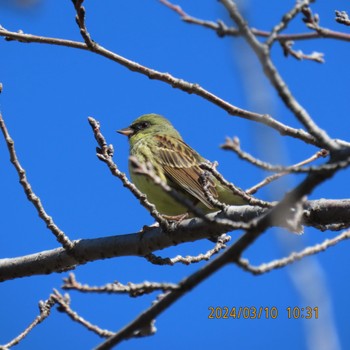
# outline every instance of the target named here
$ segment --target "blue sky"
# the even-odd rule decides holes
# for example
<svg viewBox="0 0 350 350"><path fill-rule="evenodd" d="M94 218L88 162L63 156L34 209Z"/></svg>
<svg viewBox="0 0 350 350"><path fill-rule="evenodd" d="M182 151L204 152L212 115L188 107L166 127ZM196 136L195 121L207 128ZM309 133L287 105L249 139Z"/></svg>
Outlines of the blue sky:
<svg viewBox="0 0 350 350"><path fill-rule="evenodd" d="M1 82L5 86L0 98L0 108L15 143L18 156L33 188L56 223L72 239L101 237L136 232L144 225L153 223L149 214L96 157L94 139L87 121L88 115L98 119L107 141L115 146L115 159L121 170L127 171L128 144L125 138L115 132L142 114L156 112L169 118L189 144L208 159L220 161L219 171L241 188L250 188L267 174L240 160L233 154L218 149L227 136L238 136L244 149L265 160L286 164L298 162L315 153L316 149L239 118L230 116L224 111L204 100L143 76L96 55L70 48L0 41ZM246 349L263 348L305 349L315 326L333 321L340 348L350 348L348 317L350 302L346 292L349 288L348 241L335 248L287 268L256 277L246 273L234 266L227 266L180 300L156 320L157 334L152 337L127 341L121 344L120 349L189 348L193 347L207 349L214 347ZM177 15L156 1L112 1L96 2L88 1L86 5L88 30L96 42L121 55L152 68L200 85L237 106L262 113L271 113L274 118L295 127L302 127L282 104L262 73L258 62L241 38L219 38L209 30L181 22ZM348 118L349 105L348 92L350 50L346 42L325 39L296 43L296 48L308 53L319 51L325 54L325 64L285 58L279 45L273 48L272 56L293 93L320 126L326 129L332 137L347 139L350 125ZM8 155L5 143L0 141L1 186L0 257L15 257L55 248L58 243L26 199ZM21 332L38 315L37 303L62 284L64 273L13 280L2 284L0 292L1 327L0 343L5 343ZM72 2L48 0L26 11L1 4L0 24L9 30L81 41ZM74 271L79 281L97 286L117 280L123 283L149 281L177 282L204 264L168 267L151 265L142 258L126 257L85 264ZM72 291L72 308L92 322L113 331L119 329L148 307L156 295L141 297L84 295ZM54 309L51 316L34 330L17 348L24 349L56 349L91 348L102 340ZM276 230L269 230L243 255L256 264L272 260L336 235L307 228L303 237ZM253 27L270 30L294 1L266 3L252 0L243 4L246 16ZM208 320L210 306L233 306L277 307L278 319L243 320ZM214 21L219 19L232 23L218 1L179 1L183 9L193 16ZM348 171L342 171L315 191L310 198L349 198ZM320 16L322 26L345 32L349 29L334 22L334 10L345 10L343 1L318 2L312 7ZM288 177L269 190L261 191L258 196L267 200L279 198L304 178L300 175ZM156 252L163 256L197 254L211 248L209 241L200 241ZM286 307L303 306L319 307L319 320L289 320ZM299 16L286 32L306 32ZM320 304L320 290L327 290L327 302ZM304 293L296 287L302 284ZM240 233L232 233L233 239Z"/></svg>

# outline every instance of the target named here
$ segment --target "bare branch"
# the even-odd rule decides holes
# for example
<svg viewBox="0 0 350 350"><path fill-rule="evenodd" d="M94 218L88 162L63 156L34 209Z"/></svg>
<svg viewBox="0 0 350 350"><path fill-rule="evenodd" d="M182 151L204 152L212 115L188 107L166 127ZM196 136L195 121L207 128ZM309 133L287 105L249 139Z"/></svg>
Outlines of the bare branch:
<svg viewBox="0 0 350 350"><path fill-rule="evenodd" d="M199 179L202 185L203 190L206 198L213 207L216 208L223 210L227 209L228 205L217 200L210 192L210 181L209 183L210 176L210 172L206 169L201 175Z"/></svg>
<svg viewBox="0 0 350 350"><path fill-rule="evenodd" d="M175 12L180 15L181 19L186 23L198 25L212 30L216 32L219 37L230 36L234 36L236 37L241 35L240 31L236 28L232 27L228 27L223 21L219 20L216 22L201 19L191 16L178 6L173 4L168 1L160 0L162 3ZM285 41L297 41L319 39L334 39L344 41L350 41L350 35L346 33L335 31L323 28L322 34L317 32L294 33L282 34L277 34L275 40L281 43ZM250 28L253 34L258 37L268 38L272 32L258 29L254 28ZM180 11L177 11L179 7Z"/></svg>
<svg viewBox="0 0 350 350"><path fill-rule="evenodd" d="M80 30L80 32L87 46L92 50L94 49L95 43L91 38L89 33L86 27L85 20L85 14L86 16L85 8L81 4L85 1L83 0L72 0L74 6L77 13L76 18L76 22Z"/></svg>
<svg viewBox="0 0 350 350"><path fill-rule="evenodd" d="M201 209L196 207L191 201L162 181L154 172L150 163L145 164L141 164L135 157L131 156L129 159L131 162L133 167L133 171L139 175L143 175L151 179L162 191L166 192L174 198L178 202L182 204L187 207L190 212L194 214L198 217L209 223L216 222L226 226L232 230L237 229L245 229L246 225L240 221L240 223L234 222L226 218L212 217L204 214L204 213ZM166 228L169 231L174 231L179 221L173 223L173 225ZM181 215L181 222L186 216ZM225 210L228 206L224 206Z"/></svg>
<svg viewBox="0 0 350 350"><path fill-rule="evenodd" d="M6 350L16 345L28 335L32 329L45 320L50 314L52 308L56 303L56 301L52 295L50 295L49 299L45 301L40 301L38 306L39 306L40 313L30 325L20 334L14 339L8 343L3 345L0 345L0 350Z"/></svg>
<svg viewBox="0 0 350 350"><path fill-rule="evenodd" d="M324 54L319 52L313 52L310 54L305 54L300 50L296 51L292 49L292 47L294 43L293 41L285 41L280 43L283 49L284 55L286 56L290 55L299 60L310 60L319 63L325 63L324 56Z"/></svg>
<svg viewBox="0 0 350 350"><path fill-rule="evenodd" d="M145 256L154 251L176 245L185 242L192 242L201 239L214 237L232 230L231 225L226 225L219 220L220 218L223 222L226 217L232 222L237 222L237 226L242 227L238 224L246 218L246 222L262 214L263 210L249 206L234 206L229 208L223 213L217 213L207 214L211 218L209 222L200 218L195 218L184 220L176 225L176 230L172 232L165 232L160 227L146 228L139 232L133 234L117 235L108 237L93 239L86 239L74 241L74 249L73 254L68 254L63 248L59 248L21 257L0 259L0 281L21 277L39 274L46 274L54 272L61 272L78 265L97 260L121 256Z"/></svg>
<svg viewBox="0 0 350 350"><path fill-rule="evenodd" d="M310 255L318 253L350 237L350 231L289 256L258 266L251 266L247 260L241 259L242 254L270 227L280 225L299 232L303 224L312 225L321 230L329 229L336 230L350 226L350 200L338 201L306 201L306 197L318 186L329 179L340 169L347 167L350 163L349 144L332 139L314 121L292 94L271 60L270 49L274 42L279 41L286 52L298 59L311 59L319 62L323 59L319 53L308 55L293 50L290 41L286 41L287 35L279 34L299 12L303 11L305 24L314 31L311 35L295 34L300 39L324 37L328 30L319 26L319 19L307 6L312 0L297 1L295 5L270 32L263 33L249 27L232 0L221 0L239 29L228 28L221 20L217 23L199 20L189 16L179 7L166 0L159 0L181 16L184 21L199 24L215 30L220 37L231 31L231 35L242 35L256 53L267 76L286 105L308 131L295 129L281 123L267 115L260 114L238 108L198 85L146 67L107 50L92 40L86 27L83 0L73 0L77 14L76 20L85 43L10 32L0 26L0 36L4 36L6 40L16 40L20 42L34 42L72 47L90 51L114 61L131 70L160 81L186 92L195 94L222 108L230 114L266 125L280 132L325 149L318 152L310 158L290 167L280 167L280 173L266 179L258 188L279 177L291 172L308 172L307 177L278 203L269 203L256 199L225 180L212 164L203 164L204 173L202 181L206 197L213 206L220 208L222 212L205 215L155 175L153 168L132 158L131 162L138 173L148 177L163 190L185 205L198 217L173 224L168 222L118 168L113 159L113 146L107 144L101 132L99 123L91 117L89 121L99 146L97 153L98 158L107 164L112 174L120 179L123 183L160 224L158 228L145 227L139 233L90 240L70 241L45 212L39 198L35 195L17 158L13 143L0 114L0 126L6 140L12 162L15 166L28 199L34 204L40 216L64 247L18 258L0 260L0 281L18 277L62 271L90 261L118 256L141 256L153 263L172 265L179 262L186 264L207 260L225 248L230 237L224 234L218 238L215 247L197 256L166 258L157 257L152 252L181 243L219 235L235 229L244 229L245 233L213 260L178 284L145 282L138 284L129 283L125 285L118 282L99 287L83 285L77 282L73 274L65 281L64 288L84 292L107 293L122 293L137 296L160 290L165 292L157 301L134 320L116 333L102 329L90 323L71 309L69 295L62 296L56 289L45 303L40 303L40 314L26 330L3 348L16 344L28 334L30 330L47 317L54 304L59 303L59 311L65 312L73 320L102 337L109 338L96 349L109 349L122 341L134 337L155 334L155 318L188 292L226 265L234 263L254 274L261 274L287 265ZM251 206L228 206L216 200L210 193L208 187L209 173L235 193L241 195ZM235 145L237 154L261 167L277 168L247 154ZM328 153L332 156L326 164L316 167L305 168L304 165ZM340 21L348 22L347 13L340 13ZM268 37L265 43L258 42L257 36Z"/></svg>
<svg viewBox="0 0 350 350"><path fill-rule="evenodd" d="M306 128L309 133L315 137L321 147L334 152L340 148L338 144L328 136L326 132L317 126L308 113L299 103L294 97L273 63L270 56L270 51L268 45L259 42L240 13L235 3L231 0L220 0L227 10L231 17L238 27L243 36L254 51L259 59L260 62L267 77L275 88L285 104L293 113L296 117ZM307 0L302 3L310 2Z"/></svg>
<svg viewBox="0 0 350 350"><path fill-rule="evenodd" d="M123 256L145 256L155 251L186 242L191 242L201 239L214 237L232 230L218 221L208 222L198 218L184 220L177 225L174 232L165 232L159 227L149 228L137 233L111 236L92 239L86 239L74 241L74 254L69 254L62 248L58 248L20 257L0 259L0 282L21 277L61 272L79 265L97 260ZM350 227L350 218L348 214L350 210L350 200L322 200L308 201L304 205L303 225L315 227L322 231L329 230L338 230ZM234 222L248 222L266 214L267 209L250 206L231 206L224 212L207 214L215 218L226 218ZM287 227L286 220L293 212L288 215L274 217L273 225Z"/></svg>
<svg viewBox="0 0 350 350"><path fill-rule="evenodd" d="M118 168L116 164L113 160L114 149L112 145L107 146L107 143L105 139L100 130L100 123L90 116L88 119L89 123L92 128L95 138L100 148L97 148L97 157L102 161L107 164L112 174L121 180L124 186L129 189L134 196L139 200L141 205L145 207L150 213L153 218L165 229L170 229L170 225L168 221L157 211L155 206L147 200L146 195L139 191L133 183L129 181L125 173L121 172Z"/></svg>
<svg viewBox="0 0 350 350"><path fill-rule="evenodd" d="M306 24L308 28L318 31L321 29L319 25L320 19L318 15L319 14L316 14L314 15L311 9L308 5L305 5L302 9L302 13L304 16L302 20Z"/></svg>
<svg viewBox="0 0 350 350"><path fill-rule="evenodd" d="M246 271L248 271L255 275L263 274L271 271L272 270L281 268L300 260L308 256L314 255L318 253L322 252L346 239L350 239L350 231L346 231L331 239L327 239L320 243L313 246L308 247L304 249L300 252L293 252L287 257L281 259L277 259L270 262L262 264L258 266L254 266L250 265L248 260L241 258L235 263Z"/></svg>
<svg viewBox="0 0 350 350"><path fill-rule="evenodd" d="M293 170L293 168L296 172L301 172L300 167L309 163L321 157L327 157L329 153L328 151L323 149L319 151L317 151L314 155L309 158L294 165L290 166L273 165L256 158L250 154L242 150L240 146L240 142L238 138L234 137L233 139L227 138L225 144L221 145L220 147L225 150L229 150L235 152L238 156L240 158L258 167L268 171L293 172ZM306 172L315 171L310 168L306 168L302 171ZM298 169L294 169L295 168L300 168Z"/></svg>
<svg viewBox="0 0 350 350"><path fill-rule="evenodd" d="M70 290L76 290L84 293L123 294L127 294L133 297L137 297L142 295L149 294L155 291L159 291L165 292L171 290L177 289L179 287L175 284L171 283L145 282L137 284L129 282L125 285L117 281L107 284L103 286L90 286L86 284L82 284L77 281L74 274L70 273L68 278L63 279L64 283L61 289Z"/></svg>
<svg viewBox="0 0 350 350"><path fill-rule="evenodd" d="M49 44L74 48L91 51L118 63L132 71L145 75L151 79L159 80L185 92L197 95L205 99L221 108L233 116L237 116L242 118L260 123L272 128L277 131L282 135L287 135L301 140L307 143L321 147L317 139L303 130L293 128L280 122L265 114L260 114L241 109L220 98L214 94L197 84L188 82L184 80L174 77L168 73L163 73L149 68L114 53L95 43L93 48L89 47L84 43L61 39L38 36L16 32L12 32L0 27L0 36L21 42L28 43L32 42L44 44Z"/></svg>
<svg viewBox="0 0 350 350"><path fill-rule="evenodd" d="M293 170L295 168L299 168L304 165L309 163L321 157L326 157L329 153L325 150L321 150L317 152L312 156L307 159L296 164L290 167L289 168L289 169L267 177L262 181L256 185L245 191L249 194L255 194L259 189L276 180L283 176L290 174Z"/></svg>
<svg viewBox="0 0 350 350"><path fill-rule="evenodd" d="M268 47L271 47L274 42L276 41L278 33L279 33L286 28L291 20L297 16L302 10L304 6L308 5L315 0L306 0L302 1L296 2L295 6L283 16L281 22L276 25L275 25L265 43Z"/></svg>
<svg viewBox="0 0 350 350"><path fill-rule="evenodd" d="M256 166L268 171L272 171L292 173L301 173L322 172L328 170L343 169L349 166L350 162L350 156L344 158L344 159L330 163L326 163L319 166L301 167L304 165L314 160L321 157L325 157L329 155L328 151L323 149L318 151L314 155L307 159L295 165L290 166L274 165L268 163L256 158L250 154L244 151L240 147L240 143L238 138L234 137L233 139L227 138L225 144L221 145L220 147L225 150L230 150L234 152L242 159L247 161ZM345 147L348 147L347 143L341 144Z"/></svg>
<svg viewBox="0 0 350 350"><path fill-rule="evenodd" d="M158 0L167 7L179 14L182 18L184 18L188 16L183 10L180 6L172 4L170 1L164 0Z"/></svg>
<svg viewBox="0 0 350 350"><path fill-rule="evenodd" d="M274 205L270 203L253 197L248 194L243 190L234 185L223 178L223 177L215 168L215 166L204 163L202 163L200 167L209 171L213 174L215 178L230 189L234 194L239 196L246 200L250 205L263 207L264 208L269 208L273 206Z"/></svg>
<svg viewBox="0 0 350 350"><path fill-rule="evenodd" d="M216 254L221 250L226 248L226 243L232 239L229 235L224 234L217 238L217 241L214 247L206 252L206 253L195 256L188 256L184 257L179 255L173 258L163 258L159 256L155 256L154 254L148 254L145 258L153 264L158 265L173 265L177 263L181 263L185 265L188 265L193 263L197 263L204 260L209 260L212 256Z"/></svg>
<svg viewBox="0 0 350 350"><path fill-rule="evenodd" d="M101 337L106 338L113 336L115 333L112 332L107 330L102 329L97 326L92 324L70 308L70 298L68 294L62 295L56 290L53 291L55 292L51 295L57 304L59 304L58 311L66 313L73 321L78 323L85 327L88 330L93 332Z"/></svg>
<svg viewBox="0 0 350 350"><path fill-rule="evenodd" d="M335 19L338 23L343 24L347 26L350 26L350 20L348 15L346 11L338 11L337 10L335 11L336 17Z"/></svg>
<svg viewBox="0 0 350 350"><path fill-rule="evenodd" d="M335 171L328 171L327 173L321 174L311 174L300 184L292 191L286 195L284 199L266 213L251 223L250 229L231 246L216 258L200 269L180 282L178 290L171 291L155 304L141 314L117 333L95 348L97 350L104 350L109 349L124 340L129 338L132 334L143 326L148 324L160 314L167 309L181 297L224 266L238 260L243 252L268 228L276 217L284 216L288 210L321 183L331 177Z"/></svg>
<svg viewBox="0 0 350 350"><path fill-rule="evenodd" d="M74 248L74 244L65 234L54 222L52 218L46 212L42 204L40 199L34 192L26 176L26 172L21 165L18 159L15 148L13 139L11 138L6 126L3 118L0 113L0 128L2 132L7 145L10 156L11 163L13 164L17 172L19 177L19 181L22 186L27 197L29 201L33 204L37 211L39 216L45 223L47 227L55 236L57 240L63 247L69 251Z"/></svg>

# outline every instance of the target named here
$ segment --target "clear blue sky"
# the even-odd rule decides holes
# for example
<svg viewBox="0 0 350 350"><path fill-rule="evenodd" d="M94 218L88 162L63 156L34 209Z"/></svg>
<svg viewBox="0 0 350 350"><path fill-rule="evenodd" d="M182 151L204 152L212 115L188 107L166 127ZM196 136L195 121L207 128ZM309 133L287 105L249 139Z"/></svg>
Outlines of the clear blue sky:
<svg viewBox="0 0 350 350"><path fill-rule="evenodd" d="M96 157L94 139L86 117L93 116L101 122L103 134L115 148L115 160L122 171L127 171L127 140L115 132L142 114L153 112L162 114L171 120L187 142L208 159L220 161L220 172L240 187L249 189L267 174L239 160L235 155L218 149L226 136L238 136L244 149L266 160L288 164L303 160L316 152L315 148L287 138L282 139L274 132L229 114L204 100L145 77L91 53L63 47L1 41L0 46L1 81L5 87L0 99L0 108L15 143L18 156L33 188L56 223L72 239L101 237L136 232L144 225L153 223L149 214ZM349 243L345 243L295 265L256 278L233 266L226 267L185 296L156 320L156 336L124 342L120 349L228 348L247 349L305 349L317 326L330 323L324 333L333 325L341 349L350 348L349 325L350 300L347 292L350 286ZM259 64L241 39L219 38L209 30L181 22L177 15L156 1L110 1L86 1L88 29L95 41L118 54L150 67L200 85L237 106L263 113L271 113L276 119L296 127L300 125L283 105L261 72ZM293 93L321 127L326 128L332 137L346 139L349 134L349 71L350 51L348 43L326 39L296 43L295 49L324 52L326 64L285 58L278 44L273 50L273 58ZM0 257L16 257L58 247L57 243L26 198L10 163L5 143L0 140L1 185ZM63 273L19 279L3 283L0 290L0 343L5 343L20 333L38 315L37 303L62 284ZM1 3L0 24L9 30L81 41L71 1L50 1L27 10L19 10ZM100 285L117 280L123 283L149 281L177 282L203 265L161 267L152 265L141 258L132 257L106 260L80 266L74 271L79 282ZM119 329L148 307L156 295L142 297L83 295L72 291L72 308L93 323L113 331ZM51 316L31 333L17 349L89 349L102 340L53 309ZM306 228L303 237L275 230L267 232L243 255L255 264L272 260L335 235ZM210 306L233 306L277 307L279 315L275 320L208 320ZM269 30L295 2L270 3L253 0L245 4L245 14L253 27ZM179 1L177 3L193 16L214 21L219 18L231 23L222 6L216 1ZM317 189L310 198L349 198L348 172L344 171ZM345 32L349 29L334 22L334 10L344 10L344 1L317 2L312 8L320 15L321 25ZM163 256L197 254L211 248L208 240L171 248L158 253ZM288 320L286 307L319 307L319 320ZM258 195L265 199L275 199L302 180L302 176L293 176ZM307 32L299 16L286 32ZM325 289L328 296L325 303L322 293ZM239 233L232 233L233 241Z"/></svg>

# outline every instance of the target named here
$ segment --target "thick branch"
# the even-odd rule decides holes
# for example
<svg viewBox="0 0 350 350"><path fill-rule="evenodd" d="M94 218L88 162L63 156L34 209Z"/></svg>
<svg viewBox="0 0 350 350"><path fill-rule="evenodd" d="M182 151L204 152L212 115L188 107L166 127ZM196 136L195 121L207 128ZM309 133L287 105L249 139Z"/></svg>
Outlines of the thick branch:
<svg viewBox="0 0 350 350"><path fill-rule="evenodd" d="M145 256L155 251L186 242L190 242L219 235L228 231L225 226L216 222L209 223L199 218L193 218L180 223L175 231L171 233L165 233L159 228L146 229L138 233L119 235L94 239L85 239L74 241L74 254L70 255L62 248L55 249L21 257L0 259L0 281L28 276L46 274L65 271L69 269L73 269L78 265L97 260L122 256ZM309 201L304 204L304 212L302 224L315 227L321 230L339 230L350 226L350 219L348 214L350 210L350 200L322 200ZM267 209L249 206L242 206L236 207L232 206L223 214L213 213L208 215L215 217L228 217L231 221L248 222L262 215ZM274 217L275 225L283 224L286 217Z"/></svg>

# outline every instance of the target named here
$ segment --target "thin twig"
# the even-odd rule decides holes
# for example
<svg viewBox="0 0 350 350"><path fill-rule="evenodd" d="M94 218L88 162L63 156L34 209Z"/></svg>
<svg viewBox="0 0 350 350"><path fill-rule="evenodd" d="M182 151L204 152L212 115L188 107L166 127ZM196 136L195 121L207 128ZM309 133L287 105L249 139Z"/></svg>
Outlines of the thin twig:
<svg viewBox="0 0 350 350"><path fill-rule="evenodd" d="M138 161L136 157L132 156L129 159L132 165L134 172L140 175L150 178L153 183L158 186L162 191L166 192L174 199L179 203L185 206L190 212L194 214L198 217L209 223L216 222L231 228L232 230L237 229L245 229L247 228L246 224L241 222L239 223L234 222L228 219L208 216L201 209L196 207L191 201L180 193L173 189L159 178L154 172L150 163L142 164ZM168 231L176 229L176 225L171 226L173 227L168 228Z"/></svg>
<svg viewBox="0 0 350 350"><path fill-rule="evenodd" d="M296 51L292 49L292 47L294 43L293 41L284 41L280 43L283 49L284 54L286 57L290 55L299 60L310 60L319 63L325 63L324 56L324 54L319 52L313 52L310 54L305 54L300 50Z"/></svg>
<svg viewBox="0 0 350 350"><path fill-rule="evenodd" d="M119 294L127 294L133 297L137 297L142 295L149 294L155 291L160 291L165 292L171 290L177 289L179 287L175 284L171 283L147 282L149 281L137 284L129 282L125 285L117 281L107 284L103 286L90 286L86 284L82 284L77 281L74 274L70 273L68 278L63 279L64 283L61 289L70 290L76 290L85 293L96 293Z"/></svg>
<svg viewBox="0 0 350 350"><path fill-rule="evenodd" d="M302 1L296 2L295 6L289 11L283 15L281 22L276 25L275 25L265 43L268 47L271 47L274 42L277 38L277 35L283 30L287 27L291 20L292 20L300 13L304 6L306 6L315 0L306 0Z"/></svg>
<svg viewBox="0 0 350 350"><path fill-rule="evenodd" d="M299 168L304 165L314 161L319 158L322 157L326 157L329 153L325 150L321 150L317 152L312 156L307 159L296 164L288 168L284 171L272 175L267 177L262 181L249 189L246 190L247 193L251 195L256 193L259 189L276 180L282 177L283 176L290 174L295 168Z"/></svg>
<svg viewBox="0 0 350 350"><path fill-rule="evenodd" d="M91 49L93 49L96 44L91 38L89 33L86 27L85 20L85 14L86 16L85 8L81 4L85 1L83 0L72 0L74 6L77 13L76 18L76 22L80 30L80 32L87 46Z"/></svg>
<svg viewBox="0 0 350 350"><path fill-rule="evenodd" d="M46 212L42 204L40 199L34 192L30 184L27 179L26 172L21 165L17 156L15 148L13 139L11 138L6 126L5 121L0 113L0 128L2 132L7 145L10 156L11 163L13 164L17 172L19 177L19 181L22 186L27 197L29 201L33 204L37 211L39 216L45 223L47 227L55 236L58 242L68 251L72 250L74 248L74 244L68 237L54 222L52 218Z"/></svg>
<svg viewBox="0 0 350 350"><path fill-rule="evenodd" d="M51 295L50 295L49 299L45 301L40 301L39 303L39 307L40 313L28 327L20 334L18 336L8 343L3 345L0 345L0 350L7 350L16 345L28 335L32 329L45 320L50 314L52 308L56 303L56 302L55 298Z"/></svg>
<svg viewBox="0 0 350 350"><path fill-rule="evenodd" d="M308 247L299 252L293 252L287 257L280 259L274 260L268 263L260 264L262 265L256 266L250 265L249 260L241 258L235 263L245 270L250 272L255 275L260 275L272 271L272 270L281 268L300 260L308 256L314 255L318 253L322 252L346 239L350 239L350 231L346 231L331 239L327 239L320 243L313 246Z"/></svg>
<svg viewBox="0 0 350 350"><path fill-rule="evenodd" d="M201 261L205 261L210 260L211 257L216 254L221 250L226 248L226 243L232 239L229 235L224 234L217 238L217 241L214 247L206 252L207 253L202 253L196 256L188 256L182 257L184 256L178 255L173 258L164 258L157 256L152 253L145 256L146 259L153 264L158 265L168 265L172 266L177 263L181 263L185 265L188 265L193 263L197 263Z"/></svg>
<svg viewBox="0 0 350 350"><path fill-rule="evenodd" d="M350 26L350 20L348 15L346 11L340 11L337 10L335 11L336 17L335 19L338 23L343 24L347 26Z"/></svg>
<svg viewBox="0 0 350 350"><path fill-rule="evenodd" d="M258 167L268 171L276 171L280 172L285 171L293 172L293 168L299 168L303 165L307 164L319 158L328 156L329 152L323 149L319 151L317 151L314 155L307 159L295 165L289 166L273 165L267 162L261 160L242 150L240 146L240 142L238 138L234 137L233 139L229 138L226 138L226 142L219 147L225 150L229 150L235 152L238 156L240 158ZM310 168L306 168L304 172L310 172L311 170ZM297 170L299 173L300 169Z"/></svg>
<svg viewBox="0 0 350 350"><path fill-rule="evenodd" d="M212 30L220 37L229 36L234 36L236 37L241 35L240 31L236 28L227 26L223 21L219 20L216 22L200 19L192 16L187 13L180 7L169 2L165 0L161 0L159 1L175 12L180 15L181 19L186 23L198 25ZM335 39L343 41L350 41L350 34L331 30L325 28L322 34L315 32L296 33L278 34L275 39L280 42L289 41L297 41L319 39ZM251 28L253 34L259 37L268 38L272 32L261 30L262 29Z"/></svg>
<svg viewBox="0 0 350 350"><path fill-rule="evenodd" d="M221 183L229 188L234 194L239 196L249 203L250 205L263 207L264 208L269 208L273 206L274 205L270 203L253 197L248 194L243 190L239 188L233 184L224 179L222 175L215 169L215 166L204 163L203 162L200 166L200 167L211 172L217 180L221 182Z"/></svg>
<svg viewBox="0 0 350 350"><path fill-rule="evenodd" d="M56 303L59 304L58 311L66 313L73 321L78 323L85 327L87 329L104 338L108 338L114 335L116 333L110 332L112 331L102 329L86 320L81 316L70 308L70 298L68 294L62 295L56 290L55 289L52 295L52 296Z"/></svg>
<svg viewBox="0 0 350 350"><path fill-rule="evenodd" d="M344 158L338 161L335 161L331 163L326 163L319 166L302 167L293 165L291 166L273 165L269 163L256 158L250 154L242 150L240 147L239 139L235 136L233 139L227 138L225 144L221 145L221 149L234 151L240 158L247 161L256 166L268 171L272 171L294 173L302 173L321 172L331 170L339 169L343 169L349 166L350 162L350 156ZM316 152L316 154L298 164L306 164L315 157L325 157L329 155L329 151L323 149ZM339 143L346 147L350 147L347 144Z"/></svg>
<svg viewBox="0 0 350 350"><path fill-rule="evenodd" d="M187 17L188 16L179 5L175 5L170 2L171 1L163 0L158 0L167 7L174 11L178 14L183 18Z"/></svg>
<svg viewBox="0 0 350 350"><path fill-rule="evenodd" d="M108 146L106 141L100 130L100 123L90 116L88 119L89 123L92 128L95 138L99 146L96 150L97 150L97 157L102 161L107 164L110 170L113 175L120 179L124 186L129 189L134 196L140 201L140 204L148 210L153 218L165 229L168 230L170 229L170 224L156 209L155 205L148 201L146 195L139 191L133 183L129 181L125 173L121 172L118 168L116 164L113 160L113 156L114 152L112 144Z"/></svg>
<svg viewBox="0 0 350 350"><path fill-rule="evenodd" d="M214 197L210 192L210 184L211 186L210 179L210 172L206 169L201 175L199 181L201 182L204 193L206 198L213 207L222 210L226 210L229 205L226 204L221 202L215 198Z"/></svg>

